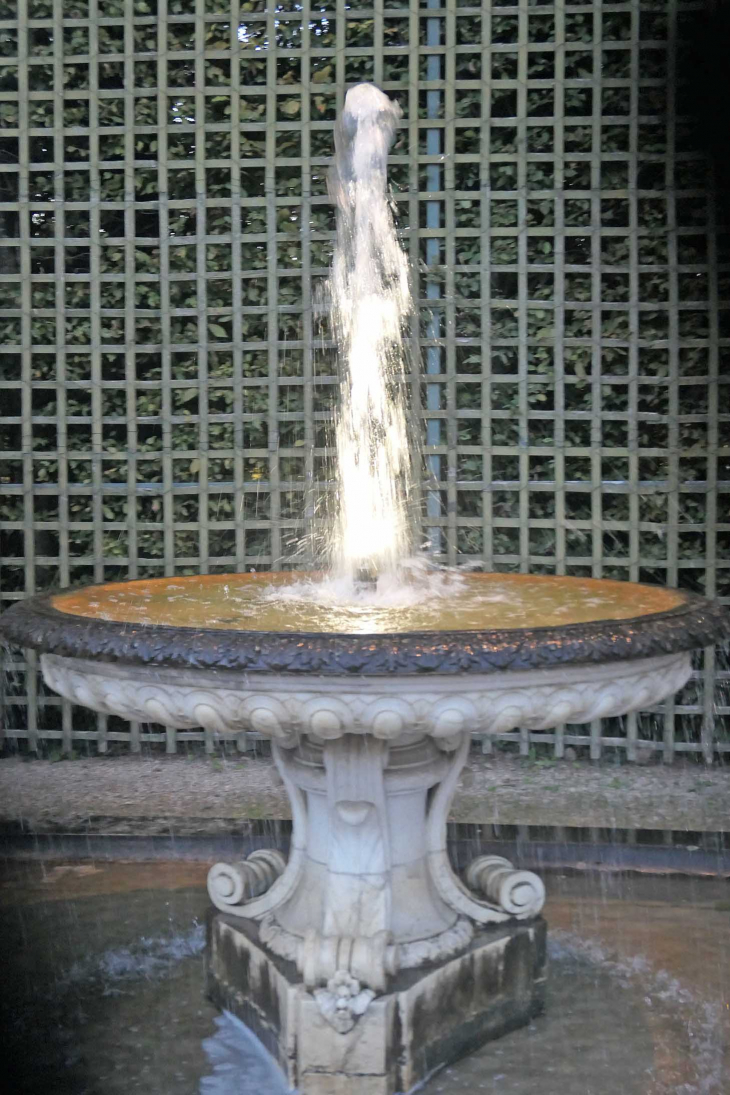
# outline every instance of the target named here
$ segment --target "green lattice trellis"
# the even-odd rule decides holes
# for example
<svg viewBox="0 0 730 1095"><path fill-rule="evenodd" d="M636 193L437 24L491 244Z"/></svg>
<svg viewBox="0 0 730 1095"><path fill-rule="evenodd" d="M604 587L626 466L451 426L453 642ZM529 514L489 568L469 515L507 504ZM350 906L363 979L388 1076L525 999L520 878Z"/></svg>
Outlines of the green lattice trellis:
<svg viewBox="0 0 730 1095"><path fill-rule="evenodd" d="M730 265L712 197L710 167L698 150L692 123L676 110L677 45L698 5L665 0L626 3L332 4L157 0L0 0L0 597L3 603L58 583L293 564L294 543L306 525L309 490L327 490L327 426L336 387L331 343L312 313L313 293L328 267L334 224L325 189L334 118L349 83L372 79L400 101L405 115L390 167L400 229L411 256L421 309L412 326L423 369L411 387L425 442L423 525L441 559L491 567L659 581L730 598L727 401L718 361L729 340ZM524 753L540 742L560 756L568 743L586 746L594 758L615 747L633 760L642 740L672 759L677 752L729 751L727 675L708 651L691 685L661 712L547 734L509 733ZM4 734L37 747L58 738L62 747L166 741L168 750L206 737L99 718L49 696L37 677L35 659L13 655Z"/></svg>

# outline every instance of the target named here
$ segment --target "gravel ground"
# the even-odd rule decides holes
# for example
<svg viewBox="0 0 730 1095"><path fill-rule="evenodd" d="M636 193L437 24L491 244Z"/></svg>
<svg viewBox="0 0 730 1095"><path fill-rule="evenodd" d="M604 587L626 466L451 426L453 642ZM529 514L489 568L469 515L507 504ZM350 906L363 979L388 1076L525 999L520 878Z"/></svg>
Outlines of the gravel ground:
<svg viewBox="0 0 730 1095"><path fill-rule="evenodd" d="M290 816L285 791L270 759L261 757L218 758L173 756L96 758L55 762L14 758L0 760L0 824L19 823L35 831L90 831L104 833L225 832L232 823L246 819L281 819ZM579 761L535 761L502 754L486 757L474 751L463 776L450 816L460 822L685 830L692 831L730 831L730 768L705 768L692 762L665 766L594 765Z"/></svg>

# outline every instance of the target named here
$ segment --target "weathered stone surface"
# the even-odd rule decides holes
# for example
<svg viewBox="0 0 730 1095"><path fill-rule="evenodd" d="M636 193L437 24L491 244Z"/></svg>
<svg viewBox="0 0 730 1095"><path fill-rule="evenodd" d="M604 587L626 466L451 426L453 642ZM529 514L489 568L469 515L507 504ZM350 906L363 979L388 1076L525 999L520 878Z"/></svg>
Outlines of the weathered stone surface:
<svg viewBox="0 0 730 1095"><path fill-rule="evenodd" d="M394 993L376 999L359 1019L353 1029L344 1035L338 1034L325 1020L311 995L302 990L298 998L298 1034L297 1071L300 1087L307 1076L318 1074L358 1077L370 1076L384 1078L392 1076L394 1069L392 1063L393 1033L397 1028L397 997Z"/></svg>
<svg viewBox="0 0 730 1095"><path fill-rule="evenodd" d="M401 1057L400 1090L406 1091L444 1062L454 1060L480 1045L526 1023L543 1009L545 982L545 923L538 920L519 927L515 925L480 932L467 952L432 971L423 973L410 988L398 993L400 1020Z"/></svg>
<svg viewBox="0 0 730 1095"><path fill-rule="evenodd" d="M362 1076L351 1076L346 1074L330 1075L324 1075L320 1073L309 1073L303 1077L299 1089L300 1095L390 1095L392 1088L388 1077L368 1075Z"/></svg>
<svg viewBox="0 0 730 1095"><path fill-rule="evenodd" d="M543 1008L545 976L545 924L541 919L478 931L471 946L460 956L434 966L402 972L390 982L387 993L376 998L348 1033L339 1033L323 1017L313 995L307 992L293 964L268 953L259 941L256 925L218 913L209 920L208 991L214 1002L234 1012L249 1025L283 1067L290 1083L304 1095L391 1095L409 1090L437 1067L453 1060L491 1039L526 1023Z"/></svg>

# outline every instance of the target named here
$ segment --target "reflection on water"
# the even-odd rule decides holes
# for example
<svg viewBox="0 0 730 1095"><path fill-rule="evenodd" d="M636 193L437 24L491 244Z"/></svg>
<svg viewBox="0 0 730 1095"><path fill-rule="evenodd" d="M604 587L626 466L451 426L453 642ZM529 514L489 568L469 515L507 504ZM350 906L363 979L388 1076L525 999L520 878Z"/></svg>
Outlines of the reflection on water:
<svg viewBox="0 0 730 1095"><path fill-rule="evenodd" d="M471 574L454 571L415 572L411 578L383 579L374 590L364 589L345 597L339 580L298 573L264 573L196 576L114 583L56 595L53 599L55 609L74 615L127 623L264 632L368 634L547 627L601 620L619 620L666 611L682 603L682 595L673 590L616 581L513 574Z"/></svg>
<svg viewBox="0 0 730 1095"><path fill-rule="evenodd" d="M4 906L1 942L4 986L0 1004L5 1068L14 1067L13 1095L194 1095L213 1068L202 1043L216 1033L216 1010L205 1000L200 927L208 906L202 863L120 863L98 860L93 874L53 870L55 864L6 864L0 891ZM723 881L587 873L568 878L548 872L546 917L551 931L548 1001L546 1015L437 1074L423 1089L427 1095L727 1095L730 969L730 923Z"/></svg>

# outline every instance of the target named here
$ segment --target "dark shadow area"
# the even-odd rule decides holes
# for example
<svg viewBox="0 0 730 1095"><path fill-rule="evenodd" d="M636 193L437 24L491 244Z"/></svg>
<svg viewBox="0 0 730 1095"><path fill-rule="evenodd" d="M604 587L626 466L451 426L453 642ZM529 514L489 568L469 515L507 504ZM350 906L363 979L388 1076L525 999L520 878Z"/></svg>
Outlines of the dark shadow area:
<svg viewBox="0 0 730 1095"><path fill-rule="evenodd" d="M677 81L676 100L677 114L691 117L696 137L705 153L712 159L716 174L717 195L722 207L724 223L728 221L728 201L730 194L730 116L727 105L730 94L730 66L728 62L728 51L730 44L730 4L725 0L708 0L703 10L681 13L677 23Z"/></svg>

